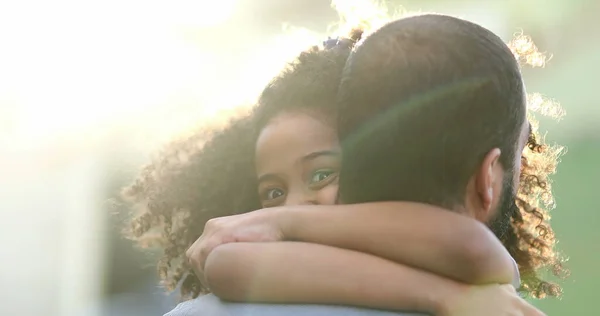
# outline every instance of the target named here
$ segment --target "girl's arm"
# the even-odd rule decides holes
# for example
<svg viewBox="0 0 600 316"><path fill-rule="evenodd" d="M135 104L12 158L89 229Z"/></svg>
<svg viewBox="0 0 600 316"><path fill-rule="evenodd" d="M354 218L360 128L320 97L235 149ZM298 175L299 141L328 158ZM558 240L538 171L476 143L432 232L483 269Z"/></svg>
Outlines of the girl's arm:
<svg viewBox="0 0 600 316"><path fill-rule="evenodd" d="M543 315L517 296L510 286L491 285L482 287L472 287L426 272L405 266L368 254L323 245L294 242L240 243L223 244L214 249L207 258L205 269L207 283L213 293L223 299L233 301L272 303L287 303L334 304L391 310L414 311L444 316L459 315L506 315L519 311L524 315Z"/></svg>
<svg viewBox="0 0 600 316"><path fill-rule="evenodd" d="M466 286L432 274L396 264L387 260L363 253L321 245L296 242L273 242L271 243L230 243L219 246L212 251L206 261L205 270L206 282L213 293L224 300L269 303L287 303L336 304L394 310L416 311L437 314L441 311L446 299L465 291Z"/></svg>
<svg viewBox="0 0 600 316"><path fill-rule="evenodd" d="M515 275L514 263L507 251L493 233L483 224L471 218L440 208L424 204L408 202L378 202L373 203L346 205L312 205L276 208L272 210L285 239L325 245L364 252L396 262L415 267L468 284L511 283Z"/></svg>

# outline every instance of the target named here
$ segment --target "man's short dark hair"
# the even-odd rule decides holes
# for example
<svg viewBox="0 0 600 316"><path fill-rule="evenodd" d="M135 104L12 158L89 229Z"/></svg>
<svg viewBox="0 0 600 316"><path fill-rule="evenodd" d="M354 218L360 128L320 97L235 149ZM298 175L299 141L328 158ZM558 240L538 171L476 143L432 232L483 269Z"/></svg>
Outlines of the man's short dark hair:
<svg viewBox="0 0 600 316"><path fill-rule="evenodd" d="M501 164L511 175L517 151L516 145L526 116L525 93L518 62L503 41L489 30L470 22L449 16L428 14L400 19L386 25L369 36L352 53L346 65L339 91L339 115L338 126L344 154L340 183L340 197L344 203L354 203L387 200L404 200L429 203L451 208L464 204L465 190L468 181L480 165L485 155L493 148L501 148Z"/></svg>

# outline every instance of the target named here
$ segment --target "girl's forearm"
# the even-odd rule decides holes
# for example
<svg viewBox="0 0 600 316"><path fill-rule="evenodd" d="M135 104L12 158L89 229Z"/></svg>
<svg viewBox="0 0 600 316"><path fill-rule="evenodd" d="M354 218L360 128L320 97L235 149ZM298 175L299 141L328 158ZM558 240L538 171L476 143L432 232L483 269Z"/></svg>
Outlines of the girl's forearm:
<svg viewBox="0 0 600 316"><path fill-rule="evenodd" d="M452 297L465 290L468 286L419 270L397 264L387 260L363 253L321 245L296 242L273 242L271 243L233 243L222 245L214 249L208 257L205 268L207 282L214 294L224 299L234 301L273 303L296 303L335 304L392 310L415 311L435 314Z"/></svg>
<svg viewBox="0 0 600 316"><path fill-rule="evenodd" d="M409 265L469 284L510 283L514 275L513 262L505 248L487 227L478 221L450 211L429 205L409 202L380 202L374 203L347 205L312 205L281 208L278 216L282 218L282 226L286 239L333 246L368 253L400 263Z"/></svg>

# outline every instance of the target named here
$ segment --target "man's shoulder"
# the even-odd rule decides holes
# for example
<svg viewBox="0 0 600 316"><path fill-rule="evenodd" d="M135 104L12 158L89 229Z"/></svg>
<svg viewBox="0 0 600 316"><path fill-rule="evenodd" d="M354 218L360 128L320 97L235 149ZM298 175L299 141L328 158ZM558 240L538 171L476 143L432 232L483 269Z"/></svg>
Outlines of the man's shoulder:
<svg viewBox="0 0 600 316"><path fill-rule="evenodd" d="M206 295L180 304L173 310L163 316L195 316L199 315L206 316L267 316L275 315L298 316L308 315L315 316L333 316L337 315L358 316L364 316L371 315L376 316L421 315L423 314L412 314L357 308L342 306L316 305L280 304L256 304L234 303L223 302L214 295Z"/></svg>
<svg viewBox="0 0 600 316"><path fill-rule="evenodd" d="M205 295L199 297L195 299L186 301L179 304L172 310L163 316L182 316L205 315L209 315L222 316L229 315L226 310L224 305L218 298L213 295Z"/></svg>

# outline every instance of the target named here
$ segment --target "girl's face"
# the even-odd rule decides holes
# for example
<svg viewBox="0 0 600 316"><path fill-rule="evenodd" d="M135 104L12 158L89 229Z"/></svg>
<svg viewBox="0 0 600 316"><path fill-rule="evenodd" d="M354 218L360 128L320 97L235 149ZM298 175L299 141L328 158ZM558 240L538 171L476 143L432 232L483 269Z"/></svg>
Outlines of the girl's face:
<svg viewBox="0 0 600 316"><path fill-rule="evenodd" d="M335 204L338 190L338 176L341 160L341 152L336 131L323 119L318 119L316 115L299 112L281 114L273 119L261 132L257 140L255 157L259 196L263 207L284 206L310 204Z"/></svg>

